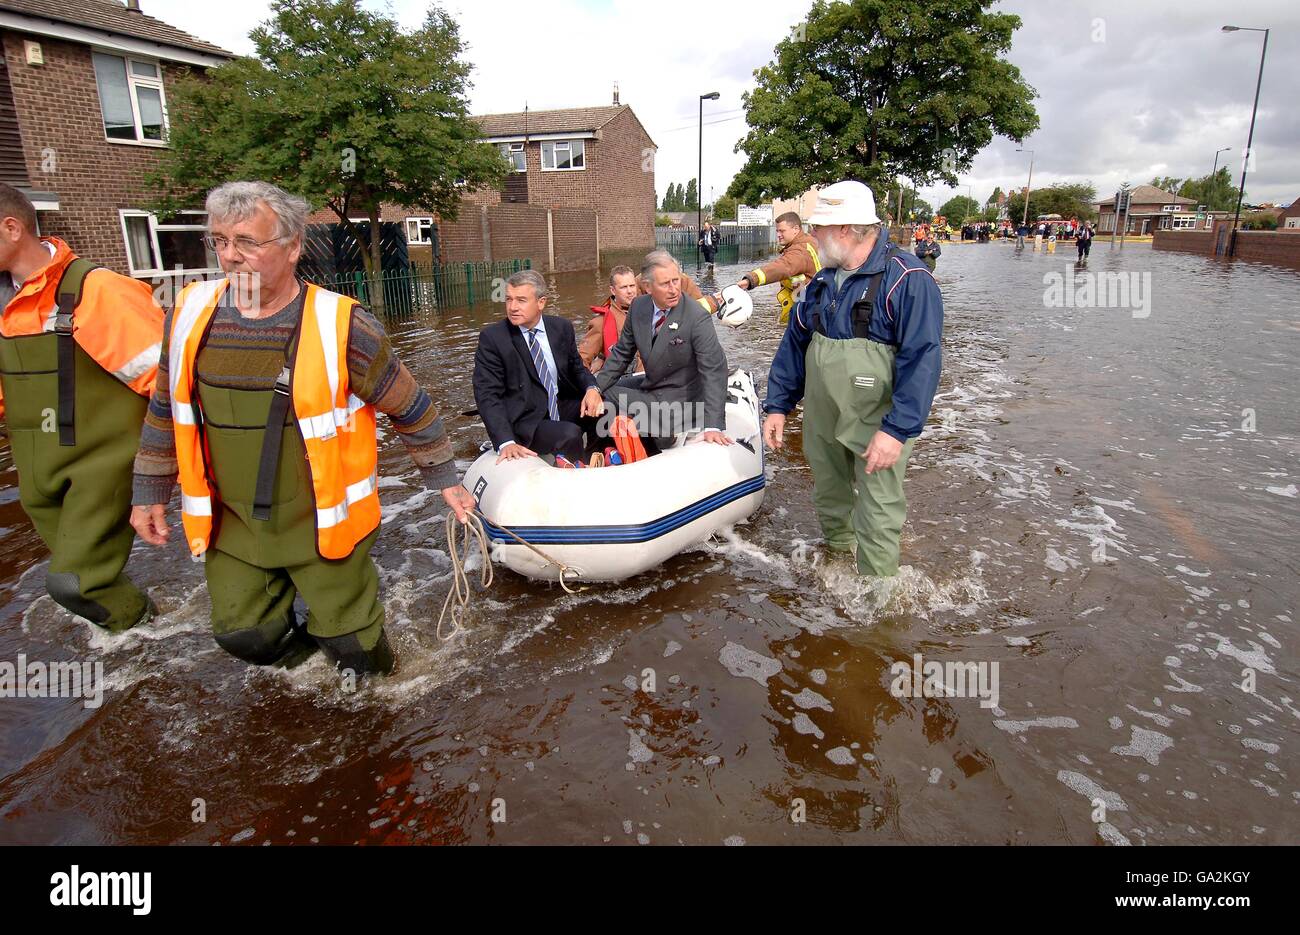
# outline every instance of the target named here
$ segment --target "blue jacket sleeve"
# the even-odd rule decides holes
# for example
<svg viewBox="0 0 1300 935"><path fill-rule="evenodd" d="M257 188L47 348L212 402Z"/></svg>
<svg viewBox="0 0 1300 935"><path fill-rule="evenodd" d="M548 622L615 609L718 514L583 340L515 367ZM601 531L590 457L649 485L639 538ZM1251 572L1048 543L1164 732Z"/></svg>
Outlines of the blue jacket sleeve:
<svg viewBox="0 0 1300 935"><path fill-rule="evenodd" d="M805 319L808 314L806 299L809 290L805 289L803 296L791 311L787 327L770 369L767 384L767 398L763 407L764 412L789 414L803 397L805 386L805 355L812 336Z"/></svg>
<svg viewBox="0 0 1300 935"><path fill-rule="evenodd" d="M890 304L897 321L898 349L896 353L892 408L882 421L882 430L902 443L920 435L926 421L939 381L942 365L943 306L941 293L935 280L926 269L911 269L903 274L903 281L895 291Z"/></svg>

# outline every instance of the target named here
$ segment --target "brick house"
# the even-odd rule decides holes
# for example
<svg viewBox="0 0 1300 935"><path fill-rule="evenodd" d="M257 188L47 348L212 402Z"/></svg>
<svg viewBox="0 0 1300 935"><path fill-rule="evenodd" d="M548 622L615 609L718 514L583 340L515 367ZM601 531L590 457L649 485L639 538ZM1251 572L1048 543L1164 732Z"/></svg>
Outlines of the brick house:
<svg viewBox="0 0 1300 935"><path fill-rule="evenodd" d="M1124 213L1125 220L1124 233L1140 235L1151 234L1158 229L1192 229L1196 227L1208 227L1214 217L1203 217L1198 224L1196 216L1196 203L1194 199L1175 195L1150 185L1139 185L1131 190L1129 210ZM1116 230L1115 195L1096 203L1098 218L1097 233L1108 234Z"/></svg>
<svg viewBox="0 0 1300 935"><path fill-rule="evenodd" d="M594 259L607 252L648 250L654 247L656 204L653 163L656 146L629 105L619 105L616 93L612 106L484 115L472 118L482 127L484 141L496 144L514 169L500 190L477 191L464 199L459 218L453 222L384 205L383 220L404 220L409 244L417 248L430 243L433 226L441 230L441 253L446 260L483 259L486 255L535 257L548 251L535 245L551 241L550 253L573 253L581 239L587 241L579 252ZM547 222L544 209L552 209L551 232L524 230ZM572 263L558 259L549 268L585 268ZM491 217L474 209L491 208ZM519 237L510 227L520 225Z"/></svg>
<svg viewBox="0 0 1300 935"><path fill-rule="evenodd" d="M1279 230L1289 230L1293 231L1300 230L1300 197L1288 206L1280 209L1278 215L1277 224Z"/></svg>
<svg viewBox="0 0 1300 935"><path fill-rule="evenodd" d="M410 257L417 262L431 261L436 240L438 260L444 263L526 258L538 269L556 271L594 268L605 252L642 251L654 248L656 205L653 158L656 146L630 107L616 103L611 106L487 115L472 118L482 127L484 141L496 144L515 168L500 190L486 189L465 196L456 221L386 203L380 206L380 221L404 224ZM319 209L309 217L312 224L333 224L338 220L331 210Z"/></svg>
<svg viewBox="0 0 1300 935"><path fill-rule="evenodd" d="M151 193L144 176L157 164L159 150L167 146L167 94L185 72L213 67L233 57L230 53L141 12L138 0L0 0L0 179L26 191L36 204L42 233L64 238L80 255L121 272L147 279L175 270L213 272L218 264L202 243L205 217L197 211L162 220L147 211Z"/></svg>
<svg viewBox="0 0 1300 935"><path fill-rule="evenodd" d="M548 207L584 207L597 211L599 251L647 249L653 246L656 199L654 175L654 153L657 148L630 106L617 103L610 106L486 115L474 118L482 126L485 140L496 144L515 168L498 197L502 202L540 205Z"/></svg>

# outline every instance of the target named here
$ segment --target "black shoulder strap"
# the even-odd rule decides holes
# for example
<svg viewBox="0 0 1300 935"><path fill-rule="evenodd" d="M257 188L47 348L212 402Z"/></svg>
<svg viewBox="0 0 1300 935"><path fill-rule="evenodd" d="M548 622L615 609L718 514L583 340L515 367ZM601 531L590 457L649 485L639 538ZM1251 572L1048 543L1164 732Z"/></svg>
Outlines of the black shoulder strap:
<svg viewBox="0 0 1300 935"><path fill-rule="evenodd" d="M867 338L872 311L890 261L899 250L898 246L891 241L886 248L885 268L870 276L867 290L853 306L852 313L854 336L860 338ZM813 311L811 329L815 332L820 331L821 323L819 312Z"/></svg>
<svg viewBox="0 0 1300 935"><path fill-rule="evenodd" d="M75 369L74 312L81 299L85 279L88 273L100 267L80 257L73 259L65 268L56 290L57 307L54 331L57 337L58 397L57 421L60 446L75 446Z"/></svg>
<svg viewBox="0 0 1300 935"><path fill-rule="evenodd" d="M273 488L277 474L284 426L292 398L292 369L301 332L303 315L300 313L298 321L284 348L285 362L274 386L258 467L252 516L255 520L270 521L273 503ZM306 285L302 288L305 300Z"/></svg>

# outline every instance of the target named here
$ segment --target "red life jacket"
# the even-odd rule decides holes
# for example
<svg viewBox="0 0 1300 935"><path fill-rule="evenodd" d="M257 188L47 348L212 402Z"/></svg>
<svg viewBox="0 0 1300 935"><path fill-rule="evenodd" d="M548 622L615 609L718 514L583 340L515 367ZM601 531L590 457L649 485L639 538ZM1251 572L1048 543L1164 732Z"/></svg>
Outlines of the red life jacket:
<svg viewBox="0 0 1300 935"><path fill-rule="evenodd" d="M598 306L591 306L590 310L594 313L605 315L603 330L603 357L607 358L619 335L614 316L607 314L610 310L612 299L605 304Z"/></svg>

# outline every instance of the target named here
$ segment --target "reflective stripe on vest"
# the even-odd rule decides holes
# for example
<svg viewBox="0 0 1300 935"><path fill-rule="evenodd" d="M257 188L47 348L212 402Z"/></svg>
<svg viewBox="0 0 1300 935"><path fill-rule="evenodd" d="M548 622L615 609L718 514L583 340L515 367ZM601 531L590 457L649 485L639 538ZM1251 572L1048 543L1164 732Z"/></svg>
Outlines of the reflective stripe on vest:
<svg viewBox="0 0 1300 935"><path fill-rule="evenodd" d="M794 286L812 277L802 274L797 274L781 281L781 285L788 290L793 290ZM822 268L816 249L813 244L805 243L801 245L806 248L812 261L814 271L813 276Z"/></svg>
<svg viewBox="0 0 1300 935"><path fill-rule="evenodd" d="M308 284L304 298L302 324L292 368L292 397L295 417L306 448L316 506L317 552L326 559L345 558L380 522L377 476L377 438L374 408L349 392L347 354L353 299ZM185 533L193 555L202 555L211 543L213 498L205 467L203 443L194 404L195 370L198 351L228 280L188 285L179 298L169 345L169 377Z"/></svg>
<svg viewBox="0 0 1300 935"><path fill-rule="evenodd" d="M209 322L228 281L222 280L196 282L184 288L178 298L169 339L168 368L170 401L182 499L182 520L188 546L195 557L203 556L209 546L212 532L212 496L206 473L202 434L197 423L193 394L195 389L194 362Z"/></svg>
<svg viewBox="0 0 1300 935"><path fill-rule="evenodd" d="M377 528L381 519L377 479L377 436L374 408L350 393L348 384L347 349L354 300L308 284L304 302L301 332L293 368L292 392L295 415L306 447L316 504L318 554L327 559L344 558L351 554L355 545Z"/></svg>

